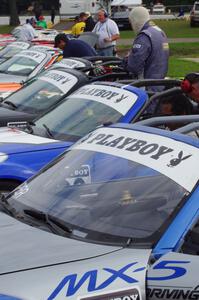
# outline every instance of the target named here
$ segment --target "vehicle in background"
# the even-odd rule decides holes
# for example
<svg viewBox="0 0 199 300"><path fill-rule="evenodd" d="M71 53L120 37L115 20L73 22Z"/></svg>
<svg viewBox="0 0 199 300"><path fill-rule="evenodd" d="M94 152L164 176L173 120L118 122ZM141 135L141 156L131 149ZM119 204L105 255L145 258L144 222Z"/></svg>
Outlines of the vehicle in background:
<svg viewBox="0 0 199 300"><path fill-rule="evenodd" d="M0 51L0 63L1 63L12 57L23 50L28 50L26 49L30 48L31 44L27 42L16 41L9 44Z"/></svg>
<svg viewBox="0 0 199 300"><path fill-rule="evenodd" d="M117 24L120 30L121 29L130 29L131 27L131 25L128 18L129 14L129 13L134 7L141 6L142 4L142 0L113 0L111 3L111 17Z"/></svg>
<svg viewBox="0 0 199 300"><path fill-rule="evenodd" d="M194 26L199 24L199 1L195 1L197 2L194 2L194 4L190 14L190 26L193 27L194 27Z"/></svg>
<svg viewBox="0 0 199 300"><path fill-rule="evenodd" d="M164 5L160 3L156 4L155 4L152 9L152 13L155 14L160 15L161 14L165 14L166 9Z"/></svg>
<svg viewBox="0 0 199 300"><path fill-rule="evenodd" d="M0 65L0 90L1 92L0 97L4 99L6 97L15 91L12 85L12 83L15 87L17 83L22 86L24 82L33 77L56 61L56 59L60 56L60 52L56 50L52 51L53 50L47 51L36 51L31 49L24 50L14 56L1 64ZM19 88L17 86L16 90ZM6 89L7 86L7 91Z"/></svg>
<svg viewBox="0 0 199 300"><path fill-rule="evenodd" d="M20 186L7 197L1 197L1 207L7 214L0 212L0 239L2 245L0 249L0 287L2 300L59 300L116 300L198 299L199 241L199 140L184 135L144 126L117 124L109 127L99 128L92 132L77 143L73 147L55 160L34 177Z"/></svg>
<svg viewBox="0 0 199 300"><path fill-rule="evenodd" d="M14 93L5 99L0 104L0 126L7 126L7 123L12 122L25 122L23 121L31 122L37 117L43 114L48 110L59 103L64 96L67 96L78 88L82 85L88 83L89 79L85 74L79 71L68 69L58 68L56 69L51 69L45 72L42 72L41 75L35 77L30 80L18 91Z"/></svg>
<svg viewBox="0 0 199 300"><path fill-rule="evenodd" d="M103 0L61 0L59 1L60 5L60 16L61 18L68 17L74 17L83 12L89 11L92 15L95 15L100 8L105 7L107 1Z"/></svg>
<svg viewBox="0 0 199 300"><path fill-rule="evenodd" d="M94 82L94 83L82 86L69 96L65 98L55 107L37 119L32 124L26 123L21 125L21 122L10 124L11 128L0 128L0 193L6 189L9 191L33 175L54 158L60 154L83 136L99 126L111 124L116 122L127 123L133 122L139 112L145 107L148 97L145 91L134 87L122 84L105 82Z"/></svg>

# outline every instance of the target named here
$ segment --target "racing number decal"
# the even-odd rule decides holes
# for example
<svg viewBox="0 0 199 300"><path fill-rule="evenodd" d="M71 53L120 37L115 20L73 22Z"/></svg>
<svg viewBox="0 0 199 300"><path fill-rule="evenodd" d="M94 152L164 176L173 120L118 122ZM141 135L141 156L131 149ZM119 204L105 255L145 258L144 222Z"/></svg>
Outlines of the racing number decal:
<svg viewBox="0 0 199 300"><path fill-rule="evenodd" d="M147 277L148 280L156 280L161 281L175 279L180 277L186 274L187 270L184 268L180 266L178 266L180 264L187 264L191 262L189 261L170 261L164 260L166 261L162 261L153 267L153 270L171 270L171 274L166 276L154 277ZM176 265L177 263L177 266Z"/></svg>

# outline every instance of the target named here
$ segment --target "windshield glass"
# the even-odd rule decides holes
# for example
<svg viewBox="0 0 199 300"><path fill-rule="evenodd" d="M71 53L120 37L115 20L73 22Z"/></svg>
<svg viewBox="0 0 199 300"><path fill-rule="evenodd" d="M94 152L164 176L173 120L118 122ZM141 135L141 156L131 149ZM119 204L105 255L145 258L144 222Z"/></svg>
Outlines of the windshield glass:
<svg viewBox="0 0 199 300"><path fill-rule="evenodd" d="M58 101L64 94L61 90L54 85L48 82L42 80L36 79L32 79L34 80L29 81L27 85L23 88L10 96L10 97L6 98L6 101L11 101L16 106L19 111L22 111L34 114L35 113L41 113L46 110Z"/></svg>
<svg viewBox="0 0 199 300"><path fill-rule="evenodd" d="M14 42L10 44L0 51L0 56L1 58L5 58L6 59L11 57L25 49L29 48L29 43L21 42Z"/></svg>
<svg viewBox="0 0 199 300"><path fill-rule="evenodd" d="M15 75L27 76L31 73L32 73L35 68L41 63L46 56L44 53L40 53L39 52L38 57L36 53L34 57L34 53L32 50L29 54L29 52L25 52L23 51L8 60L0 65L0 73L12 74Z"/></svg>
<svg viewBox="0 0 199 300"><path fill-rule="evenodd" d="M0 57L5 58L9 58L13 56L22 50L20 48L8 47L7 48L1 51L0 53Z"/></svg>
<svg viewBox="0 0 199 300"><path fill-rule="evenodd" d="M97 127L103 124L108 124L118 122L122 116L126 115L136 102L139 97L134 93L118 87L96 84L89 84L82 87L75 91L71 96L66 98L67 101L64 101L56 108L36 121L35 123L37 127L42 128L45 123L53 134L56 139L65 139L69 141L75 141Z"/></svg>
<svg viewBox="0 0 199 300"><path fill-rule="evenodd" d="M195 10L199 10L199 4L196 4L195 6Z"/></svg>
<svg viewBox="0 0 199 300"><path fill-rule="evenodd" d="M43 128L43 124L46 124L49 128L53 135L57 139L65 139L71 141L75 141L82 137L96 127L106 123L114 123L118 121L122 116L119 112L108 106L104 104L95 101L78 98L73 98L67 97L65 101L54 109L39 119L35 123L36 127Z"/></svg>
<svg viewBox="0 0 199 300"><path fill-rule="evenodd" d="M82 150L74 147L75 148L69 151L60 157L47 169L32 180L18 188L7 201L21 214L26 210L32 210L42 212L71 229L70 236L76 238L95 242L114 243L125 245L132 238L132 246L139 244L150 246L148 245L155 243L162 233L171 215L185 195L185 189L180 186L169 178L150 168L131 160L125 159L121 157L100 152Z"/></svg>

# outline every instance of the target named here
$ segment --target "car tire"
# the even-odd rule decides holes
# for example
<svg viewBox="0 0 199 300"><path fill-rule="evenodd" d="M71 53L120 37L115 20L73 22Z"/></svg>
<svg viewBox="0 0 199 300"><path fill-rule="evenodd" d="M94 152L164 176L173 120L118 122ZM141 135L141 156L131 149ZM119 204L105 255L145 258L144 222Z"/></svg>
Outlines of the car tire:
<svg viewBox="0 0 199 300"><path fill-rule="evenodd" d="M16 181L6 180L2 180L1 182L0 180L0 196L1 194L5 194L5 195L9 193L17 187L20 183L21 182Z"/></svg>

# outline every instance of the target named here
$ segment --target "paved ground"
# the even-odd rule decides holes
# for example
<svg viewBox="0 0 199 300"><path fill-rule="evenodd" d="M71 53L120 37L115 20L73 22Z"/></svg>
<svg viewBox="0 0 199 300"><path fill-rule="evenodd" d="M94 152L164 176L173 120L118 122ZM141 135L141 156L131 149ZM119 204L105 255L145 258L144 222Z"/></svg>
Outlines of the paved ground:
<svg viewBox="0 0 199 300"><path fill-rule="evenodd" d="M195 42L199 42L199 38L170 38L172 39L168 39L169 43L186 43ZM133 39L121 39L118 41L118 45L131 45L133 41Z"/></svg>
<svg viewBox="0 0 199 300"><path fill-rule="evenodd" d="M199 58L179 58L183 60L190 61L194 62L199 63Z"/></svg>

